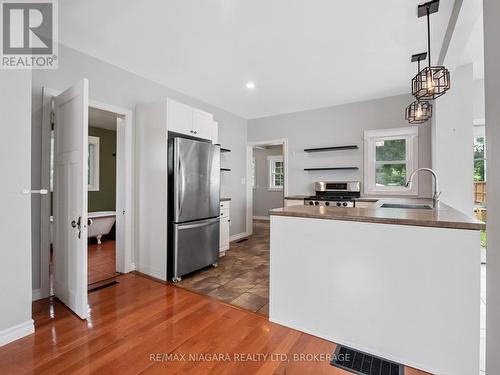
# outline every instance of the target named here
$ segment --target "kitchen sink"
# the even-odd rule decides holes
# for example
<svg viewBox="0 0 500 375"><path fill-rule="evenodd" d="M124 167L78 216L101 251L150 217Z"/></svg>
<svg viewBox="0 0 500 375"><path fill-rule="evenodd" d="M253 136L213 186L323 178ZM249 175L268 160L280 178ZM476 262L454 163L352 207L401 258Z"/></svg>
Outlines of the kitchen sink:
<svg viewBox="0 0 500 375"><path fill-rule="evenodd" d="M432 209L432 205L422 204L397 204L389 203L385 203L381 205L381 208L391 208L410 209Z"/></svg>

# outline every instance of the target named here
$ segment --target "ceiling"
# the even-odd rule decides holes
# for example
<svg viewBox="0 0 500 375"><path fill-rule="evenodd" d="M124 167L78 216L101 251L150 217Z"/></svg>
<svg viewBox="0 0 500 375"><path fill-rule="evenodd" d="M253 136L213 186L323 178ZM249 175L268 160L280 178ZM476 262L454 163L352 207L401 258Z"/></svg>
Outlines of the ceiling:
<svg viewBox="0 0 500 375"><path fill-rule="evenodd" d="M88 122L90 127L102 128L104 129L116 131L117 127L117 115L111 112L106 111L90 107L89 109Z"/></svg>
<svg viewBox="0 0 500 375"><path fill-rule="evenodd" d="M410 63L410 55L426 50L426 24L424 18L416 18L418 0L388 0L384 1L362 0L347 1L331 0L141 0L67 0L59 2L60 41L64 44L191 96L246 118L254 118L406 93L410 91L410 78L416 73L416 67ZM431 17L432 27L433 54L437 59L455 0L441 0L440 11ZM255 89L249 91L244 85L250 81L255 83Z"/></svg>

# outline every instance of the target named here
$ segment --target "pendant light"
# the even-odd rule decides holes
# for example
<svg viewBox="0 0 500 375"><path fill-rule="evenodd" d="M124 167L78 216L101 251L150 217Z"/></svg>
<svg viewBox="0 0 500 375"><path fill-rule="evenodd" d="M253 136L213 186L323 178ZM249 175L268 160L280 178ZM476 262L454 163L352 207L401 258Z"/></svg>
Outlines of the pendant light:
<svg viewBox="0 0 500 375"><path fill-rule="evenodd" d="M412 93L417 99L428 100L436 99L446 93L450 87L450 74L447 68L443 66L431 66L431 59L430 24L430 14L436 13L439 9L439 0L434 0L418 6L418 17L427 16L427 38L428 50L427 54L428 60L428 66L421 70L412 80Z"/></svg>
<svg viewBox="0 0 500 375"><path fill-rule="evenodd" d="M412 124L421 124L426 122L432 117L432 113L433 107L430 101L417 99L408 106L405 111L405 117L408 122ZM417 72L420 72L420 61L426 59L428 53L423 53L412 55L411 62L418 62L418 67Z"/></svg>

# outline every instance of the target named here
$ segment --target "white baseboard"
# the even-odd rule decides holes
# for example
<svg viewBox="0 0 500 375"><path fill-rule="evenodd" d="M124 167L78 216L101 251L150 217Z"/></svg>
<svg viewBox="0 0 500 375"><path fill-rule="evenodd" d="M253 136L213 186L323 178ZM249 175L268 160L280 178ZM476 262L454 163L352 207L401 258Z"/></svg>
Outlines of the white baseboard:
<svg viewBox="0 0 500 375"><path fill-rule="evenodd" d="M30 320L4 330L0 332L0 347L30 334L34 333L34 323L32 319Z"/></svg>
<svg viewBox="0 0 500 375"><path fill-rule="evenodd" d="M270 221L270 217L268 216L253 216L253 219L256 220L261 220Z"/></svg>
<svg viewBox="0 0 500 375"><path fill-rule="evenodd" d="M36 289L32 290L32 301L36 301L40 299L42 299L41 291L40 287L39 289Z"/></svg>
<svg viewBox="0 0 500 375"><path fill-rule="evenodd" d="M230 236L230 242L232 242L249 236L250 234L247 232L244 232Z"/></svg>

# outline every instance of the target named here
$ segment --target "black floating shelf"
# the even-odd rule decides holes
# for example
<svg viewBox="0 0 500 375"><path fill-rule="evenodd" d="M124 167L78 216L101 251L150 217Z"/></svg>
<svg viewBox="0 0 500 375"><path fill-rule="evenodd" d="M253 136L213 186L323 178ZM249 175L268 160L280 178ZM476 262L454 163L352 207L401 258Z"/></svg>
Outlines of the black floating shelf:
<svg viewBox="0 0 500 375"><path fill-rule="evenodd" d="M221 171L231 171L231 169L227 168L220 168Z"/></svg>
<svg viewBox="0 0 500 375"><path fill-rule="evenodd" d="M304 149L305 152L319 152L332 151L351 150L359 149L360 148L356 145L346 145L342 146L333 146L329 147L313 148Z"/></svg>
<svg viewBox="0 0 500 375"><path fill-rule="evenodd" d="M220 149L221 153L231 152L231 150L230 149L222 148Z"/></svg>
<svg viewBox="0 0 500 375"><path fill-rule="evenodd" d="M323 167L319 168L305 168L304 171L319 171L336 170L357 170L360 168L356 167Z"/></svg>

